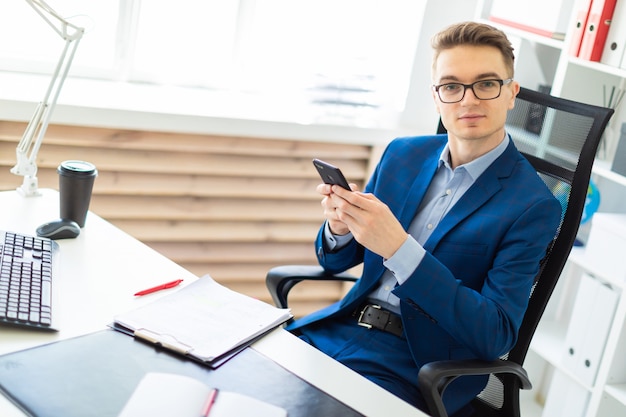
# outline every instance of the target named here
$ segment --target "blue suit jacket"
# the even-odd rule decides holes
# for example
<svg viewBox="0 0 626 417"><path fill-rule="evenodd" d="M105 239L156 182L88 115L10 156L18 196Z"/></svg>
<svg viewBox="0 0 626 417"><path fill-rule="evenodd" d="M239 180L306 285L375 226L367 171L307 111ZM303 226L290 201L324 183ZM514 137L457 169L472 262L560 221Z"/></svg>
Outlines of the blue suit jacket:
<svg viewBox="0 0 626 417"><path fill-rule="evenodd" d="M530 290L547 247L553 238L561 217L561 206L528 162L517 150L511 141L504 153L482 174L443 219L424 245L426 255L409 279L392 292L400 298L401 314L408 344L417 367L435 360L474 358L495 359L509 351L516 341L517 333L527 306ZM365 191L373 193L388 206L407 230L436 171L439 156L447 141L447 134L422 137L398 138L391 142L385 151ZM320 265L330 272L344 271L363 262L363 275L341 301L292 323L287 329L293 330L313 322L351 313L365 300L378 283L385 269L381 257L365 249L355 241L335 252L328 252L323 243L322 228L315 242ZM459 378L446 391L446 404L451 412L471 400L485 385L487 378L480 377Z"/></svg>

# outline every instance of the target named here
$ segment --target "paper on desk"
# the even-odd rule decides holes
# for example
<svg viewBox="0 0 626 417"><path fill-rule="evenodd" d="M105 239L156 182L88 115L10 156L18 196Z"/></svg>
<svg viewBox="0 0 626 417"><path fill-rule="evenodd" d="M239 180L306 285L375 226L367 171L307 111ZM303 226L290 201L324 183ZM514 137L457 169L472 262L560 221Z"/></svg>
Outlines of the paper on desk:
<svg viewBox="0 0 626 417"><path fill-rule="evenodd" d="M206 275L189 285L152 303L115 317L114 322L135 332L136 336L206 362L210 362L238 347L243 345L283 323L293 316L288 309L280 309L261 301L229 289L215 282L210 276Z"/></svg>
<svg viewBox="0 0 626 417"><path fill-rule="evenodd" d="M140 382L118 417L173 417L196 417L200 416L212 389L200 381L190 377L176 374L155 372L146 374ZM220 390L210 412L208 417L287 417L287 412L282 408L239 393Z"/></svg>

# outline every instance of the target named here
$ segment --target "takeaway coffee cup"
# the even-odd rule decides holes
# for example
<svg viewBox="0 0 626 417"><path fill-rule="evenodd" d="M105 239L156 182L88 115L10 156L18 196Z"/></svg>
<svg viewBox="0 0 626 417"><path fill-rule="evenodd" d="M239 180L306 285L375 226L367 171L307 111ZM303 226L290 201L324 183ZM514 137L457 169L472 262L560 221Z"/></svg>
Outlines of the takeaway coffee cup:
<svg viewBox="0 0 626 417"><path fill-rule="evenodd" d="M75 221L81 228L84 227L89 206L94 182L97 175L97 170L95 166L88 162L76 160L69 160L61 163L57 170L59 177L60 213L61 218Z"/></svg>

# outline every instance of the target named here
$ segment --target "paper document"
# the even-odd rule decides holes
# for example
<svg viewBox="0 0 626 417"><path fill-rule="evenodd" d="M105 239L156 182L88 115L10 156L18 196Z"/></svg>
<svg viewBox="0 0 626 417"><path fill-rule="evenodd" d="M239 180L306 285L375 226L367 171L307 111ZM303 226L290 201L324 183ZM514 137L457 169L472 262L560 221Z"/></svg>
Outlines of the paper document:
<svg viewBox="0 0 626 417"><path fill-rule="evenodd" d="M137 337L162 346L169 349L209 363L239 347L245 345L261 335L275 328L292 317L289 309L280 309L269 304L229 289L215 282L210 276L206 275L189 285L152 303L115 317L114 321L116 326L120 325L129 330Z"/></svg>
<svg viewBox="0 0 626 417"><path fill-rule="evenodd" d="M173 416L182 417L199 417L205 414L211 417L287 417L287 411L280 407L236 392L219 390L208 412L206 412L207 401L213 389L202 382L191 377L168 373L147 373L141 381L126 404L119 417L169 417Z"/></svg>

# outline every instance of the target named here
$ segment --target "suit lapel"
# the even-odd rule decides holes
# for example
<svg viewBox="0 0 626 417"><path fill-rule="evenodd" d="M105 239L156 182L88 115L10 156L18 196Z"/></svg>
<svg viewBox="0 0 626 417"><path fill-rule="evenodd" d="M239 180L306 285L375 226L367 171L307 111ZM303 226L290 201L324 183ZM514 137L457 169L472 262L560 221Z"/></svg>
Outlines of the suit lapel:
<svg viewBox="0 0 626 417"><path fill-rule="evenodd" d="M411 187L406 195L405 200L401 205L402 209L399 216L399 220L403 227L407 230L416 214L418 208L432 180L437 168L440 154L436 153L425 159L420 168Z"/></svg>

